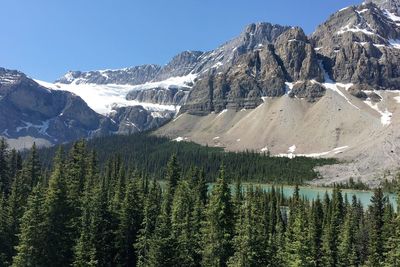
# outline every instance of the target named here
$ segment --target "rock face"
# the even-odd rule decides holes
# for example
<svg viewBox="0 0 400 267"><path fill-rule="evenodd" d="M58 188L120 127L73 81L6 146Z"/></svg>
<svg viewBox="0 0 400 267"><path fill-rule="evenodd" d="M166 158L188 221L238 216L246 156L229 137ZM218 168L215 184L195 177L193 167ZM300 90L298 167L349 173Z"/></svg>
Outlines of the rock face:
<svg viewBox="0 0 400 267"><path fill-rule="evenodd" d="M326 89L326 88L319 83L317 83L310 81L307 81L303 82L298 82L294 84L289 94L290 97L294 97L307 99L308 102L315 102L320 98L325 95Z"/></svg>
<svg viewBox="0 0 400 267"><path fill-rule="evenodd" d="M94 111L78 96L70 92L59 90L53 90L40 85L21 72L0 68L0 136L13 140L24 140L25 146L17 146L21 148L29 147L34 140L39 143L52 144L63 143L79 139L112 134L126 134L150 130L164 124L174 116L175 111L149 111L140 106L115 108L114 112L108 117L99 114ZM23 138L29 137L29 142Z"/></svg>
<svg viewBox="0 0 400 267"><path fill-rule="evenodd" d="M212 70L198 77L198 81L190 92L187 101L180 111L195 114L207 114L211 112L218 112L226 108L238 110L245 108L254 108L262 102L262 97L277 97L282 96L288 91L285 82L291 82L309 80L323 81L324 77L313 48L303 30L299 28L279 28L281 31L266 31L275 35L262 37L265 31L259 30L249 35L248 31L258 26L249 26L242 35L245 45L241 44L239 51L245 51L235 57L228 67L223 65L217 70ZM264 42L251 46L254 42L246 40L245 36L252 36L252 40L261 40ZM264 27L271 30L272 25L260 24L257 28ZM306 88L312 84L305 83Z"/></svg>
<svg viewBox="0 0 400 267"><path fill-rule="evenodd" d="M205 53L198 51L185 51L175 56L175 57L165 66L159 71L154 79L156 81L160 81L165 80L171 77L185 76L192 72L200 60L200 57Z"/></svg>
<svg viewBox="0 0 400 267"><path fill-rule="evenodd" d="M109 116L118 124L118 134L131 134L146 131L157 128L161 126L170 120L174 117L175 113L171 111L150 111L145 109L141 106L134 106L130 107L121 107L114 110L116 111Z"/></svg>
<svg viewBox="0 0 400 267"><path fill-rule="evenodd" d="M116 129L115 125L108 119L98 114L88 107L86 103L79 97L68 92L50 90L40 85L27 77L23 73L0 68L0 133L7 138L16 138L25 136L29 136L48 140L51 143L60 143L83 138L106 134Z"/></svg>
<svg viewBox="0 0 400 267"><path fill-rule="evenodd" d="M155 78L156 74L160 71L161 67L157 65L143 65L134 67L116 70L89 71L89 72L74 71L70 71L58 80L57 79L56 83L70 84L72 83L79 84L83 83L90 84L129 84L133 85L142 84L147 82Z"/></svg>
<svg viewBox="0 0 400 267"><path fill-rule="evenodd" d="M157 87L157 88L137 90L133 90L128 93L126 97L127 100L135 100L141 102L152 103L166 105L179 105L177 106L183 105L186 99L187 95L187 91L179 88L163 88Z"/></svg>
<svg viewBox="0 0 400 267"><path fill-rule="evenodd" d="M327 22L319 26L312 36L311 40L323 61L324 66L332 78L336 81L348 83L362 83L382 87L385 89L398 89L400 80L400 17L386 9L380 9L373 1L362 5L347 8L340 11L330 17Z"/></svg>
<svg viewBox="0 0 400 267"><path fill-rule="evenodd" d="M366 0L365 3L373 3L375 4L382 9L385 9L389 11L390 12L400 14L400 1L398 0Z"/></svg>

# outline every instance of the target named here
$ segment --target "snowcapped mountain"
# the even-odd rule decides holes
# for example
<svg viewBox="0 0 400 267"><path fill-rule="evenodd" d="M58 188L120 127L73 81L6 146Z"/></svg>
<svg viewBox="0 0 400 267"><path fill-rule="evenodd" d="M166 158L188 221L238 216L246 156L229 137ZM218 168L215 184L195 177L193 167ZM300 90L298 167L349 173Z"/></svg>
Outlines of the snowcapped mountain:
<svg viewBox="0 0 400 267"><path fill-rule="evenodd" d="M236 37L211 51L185 51L175 56L165 66L145 65L115 70L83 71L70 71L54 83L35 81L18 72L6 70L0 71L0 107L3 116L9 112L13 115L12 119L5 118L0 123L0 129L6 137L13 139L29 136L40 137L50 143L63 142L77 138L93 136L97 134L130 133L160 128L155 134L170 136L174 140L191 140L199 143L225 147L229 150L253 149L278 155L330 156L346 159L350 163L320 169L320 173L331 182L338 181L337 173L341 173L340 179L361 178L373 181L375 176L396 168L400 159L400 90L400 19L399 0L367 0L359 5L344 8L332 15L308 37L301 28L262 23L250 24ZM50 102L58 111L39 116L25 114L37 114L40 110L48 108ZM63 120L65 107L74 110L67 123ZM25 112L25 105L38 103ZM33 98L27 102L21 101L29 96ZM45 103L40 101L35 98L47 99ZM11 97L18 92L22 92L16 97ZM57 130L64 131L59 136Z"/></svg>

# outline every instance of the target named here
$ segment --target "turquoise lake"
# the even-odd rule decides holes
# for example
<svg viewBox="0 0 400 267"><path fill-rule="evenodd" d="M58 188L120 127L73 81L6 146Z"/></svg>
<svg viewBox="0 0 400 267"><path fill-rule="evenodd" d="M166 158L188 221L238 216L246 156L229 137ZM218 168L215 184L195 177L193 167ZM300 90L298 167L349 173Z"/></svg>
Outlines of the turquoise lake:
<svg viewBox="0 0 400 267"><path fill-rule="evenodd" d="M323 187L303 186L299 186L299 192L302 197L311 200L315 200L318 196L322 201L326 192L327 192L330 197L332 194L333 188ZM351 204L352 196L355 195L366 209L371 202L371 198L373 195L373 191L367 191L348 189L342 189L343 198L347 197L348 200ZM243 183L243 187L245 188L250 185L253 185L253 187L260 187L265 190L271 190L273 186L277 190L282 190L285 197L289 197L293 195L294 190L294 186L282 185L260 184L255 184ZM396 194L390 193L385 193L385 195L393 206L396 211L397 208L397 198ZM164 187L165 185L165 181L160 181L161 186ZM209 186L209 191L213 190L212 189L213 185L212 182ZM234 191L234 186L235 185L231 184L231 190Z"/></svg>
<svg viewBox="0 0 400 267"><path fill-rule="evenodd" d="M318 187L306 186L299 186L300 191L299 192L301 196L310 200L315 200L318 196L322 200L326 192L331 196L333 189L331 188ZM366 191L347 189L342 189L343 198L346 194L348 199L350 203L353 195L355 195L360 201L365 208L370 204L371 197L373 196L373 191ZM280 190L282 188L284 195L288 197L293 195L294 190L294 186L280 186L275 185L275 188ZM397 198L395 194L384 193L389 199L390 203L397 209ZM253 186L259 186L266 190L271 190L272 185L264 184L257 184Z"/></svg>

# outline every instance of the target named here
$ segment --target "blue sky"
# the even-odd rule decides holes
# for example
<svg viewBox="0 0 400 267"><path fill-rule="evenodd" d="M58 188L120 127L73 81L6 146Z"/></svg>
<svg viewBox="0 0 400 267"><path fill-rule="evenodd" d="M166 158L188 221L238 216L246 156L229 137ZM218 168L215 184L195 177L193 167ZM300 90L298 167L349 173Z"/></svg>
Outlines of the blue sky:
<svg viewBox="0 0 400 267"><path fill-rule="evenodd" d="M0 44L0 66L20 70L35 78L51 82L69 70L85 70L118 68L148 63L165 64L174 55L185 50L210 50L239 34L248 23L264 21L285 25L296 25L302 27L309 34L332 13L346 6L360 3L361 0L250 0L243 1L231 0L36 0L0 0L0 23L1 27Z"/></svg>

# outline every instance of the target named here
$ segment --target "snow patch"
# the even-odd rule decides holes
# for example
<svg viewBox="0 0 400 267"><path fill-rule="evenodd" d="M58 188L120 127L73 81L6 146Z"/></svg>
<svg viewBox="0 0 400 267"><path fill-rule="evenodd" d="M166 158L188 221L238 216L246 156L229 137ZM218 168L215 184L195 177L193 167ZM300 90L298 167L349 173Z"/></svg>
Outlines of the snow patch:
<svg viewBox="0 0 400 267"><path fill-rule="evenodd" d="M47 121L42 121L42 123L38 125L33 124L29 122L24 121L20 121L25 124L25 126L21 126L16 128L16 132L19 132L23 130L27 130L31 128L35 128L39 134L46 135L50 137L50 136L47 132L47 131L49 127L49 120L45 120Z"/></svg>
<svg viewBox="0 0 400 267"><path fill-rule="evenodd" d="M197 77L197 74L187 74L189 75L176 77L171 77L165 80L156 82L149 82L144 84L132 86L130 86L131 90L142 90L158 88L168 89L173 88L185 88L189 89L193 86L192 85Z"/></svg>
<svg viewBox="0 0 400 267"><path fill-rule="evenodd" d="M301 154L296 155L296 156L300 156L305 157L315 158L328 155L329 154L334 153L332 154L337 154L341 153L348 148L350 147L348 146L342 146L329 151L317 153Z"/></svg>
<svg viewBox="0 0 400 267"><path fill-rule="evenodd" d="M186 140L182 137L178 137L174 139L171 141L180 142Z"/></svg>
<svg viewBox="0 0 400 267"><path fill-rule="evenodd" d="M337 33L339 35L343 34L347 32L359 32L363 33L367 35L375 35L375 33L366 29L361 28L357 25L352 25L348 24L340 29Z"/></svg>
<svg viewBox="0 0 400 267"><path fill-rule="evenodd" d="M221 111L221 112L216 116L219 117L228 111L229 110L225 109Z"/></svg>
<svg viewBox="0 0 400 267"><path fill-rule="evenodd" d="M392 115L394 115L386 109L385 111L381 111L378 106L378 103L373 104L371 100L369 99L368 99L363 102L373 109L378 112L381 116L381 123L383 126L387 126L391 124Z"/></svg>
<svg viewBox="0 0 400 267"><path fill-rule="evenodd" d="M354 105L349 99L339 88L340 87L345 88L346 91L354 84L350 83L346 84L342 83L334 83L330 78L328 74L324 68L322 63L320 60L319 64L324 73L324 76L325 82L321 84L326 88L335 92L344 98L350 105L358 110L360 110L360 108ZM312 82L317 83L317 81L313 80L312 81Z"/></svg>
<svg viewBox="0 0 400 267"><path fill-rule="evenodd" d="M388 11L389 10L385 10L384 12L388 19L392 20L394 22L399 26L400 24L400 16L397 15Z"/></svg>
<svg viewBox="0 0 400 267"><path fill-rule="evenodd" d="M265 147L261 149L261 152L268 152L268 146L265 146Z"/></svg>
<svg viewBox="0 0 400 267"><path fill-rule="evenodd" d="M288 152L289 153L294 153L296 150L296 145L292 145L294 146L289 147Z"/></svg>
<svg viewBox="0 0 400 267"><path fill-rule="evenodd" d="M388 41L389 43L393 48L400 49L400 39L394 40L395 39L391 39Z"/></svg>

